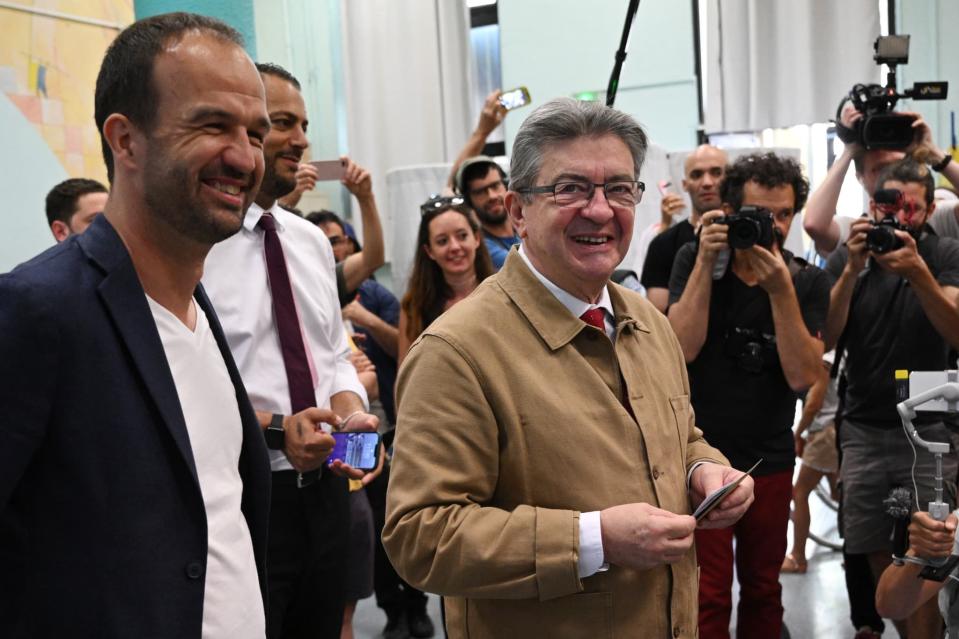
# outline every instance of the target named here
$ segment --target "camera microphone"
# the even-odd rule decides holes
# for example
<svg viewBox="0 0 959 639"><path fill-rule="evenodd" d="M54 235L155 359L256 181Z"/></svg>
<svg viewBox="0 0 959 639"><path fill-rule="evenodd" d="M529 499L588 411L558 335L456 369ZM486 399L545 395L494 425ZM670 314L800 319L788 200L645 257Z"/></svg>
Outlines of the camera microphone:
<svg viewBox="0 0 959 639"><path fill-rule="evenodd" d="M892 553L895 558L903 557L908 549L908 529L913 503L911 490L903 487L898 487L892 489L883 503L886 513L892 517L894 521L892 536Z"/></svg>

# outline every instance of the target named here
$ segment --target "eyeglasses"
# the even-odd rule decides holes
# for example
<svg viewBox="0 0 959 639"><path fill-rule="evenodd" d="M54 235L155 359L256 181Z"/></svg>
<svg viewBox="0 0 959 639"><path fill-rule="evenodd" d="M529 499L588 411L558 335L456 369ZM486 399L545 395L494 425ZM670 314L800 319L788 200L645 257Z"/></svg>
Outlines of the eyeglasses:
<svg viewBox="0 0 959 639"><path fill-rule="evenodd" d="M585 208L591 200L597 187L602 187L606 199L611 206L628 207L635 207L641 201L646 185L640 181L618 180L600 184L583 181L563 181L556 184L518 189L517 192L528 194L551 193L557 206Z"/></svg>
<svg viewBox="0 0 959 639"><path fill-rule="evenodd" d="M420 206L420 212L422 216L445 209L462 205L466 202L462 196L442 196L438 194L432 194L429 199Z"/></svg>
<svg viewBox="0 0 959 639"><path fill-rule="evenodd" d="M469 195L475 198L483 195L491 191L496 191L507 186L503 180L497 180L484 186L472 189L469 191Z"/></svg>

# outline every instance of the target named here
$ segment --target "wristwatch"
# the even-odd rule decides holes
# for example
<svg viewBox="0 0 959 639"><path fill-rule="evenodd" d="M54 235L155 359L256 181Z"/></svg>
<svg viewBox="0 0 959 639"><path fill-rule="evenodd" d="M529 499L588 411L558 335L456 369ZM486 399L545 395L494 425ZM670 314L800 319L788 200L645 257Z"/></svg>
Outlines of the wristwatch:
<svg viewBox="0 0 959 639"><path fill-rule="evenodd" d="M273 450L283 450L285 443L285 432L283 426L284 415L278 414L273 414L269 425L264 431L264 436L267 447Z"/></svg>
<svg viewBox="0 0 959 639"><path fill-rule="evenodd" d="M938 173L941 173L948 165L953 159L952 155L947 153L940 162L930 166L932 169Z"/></svg>

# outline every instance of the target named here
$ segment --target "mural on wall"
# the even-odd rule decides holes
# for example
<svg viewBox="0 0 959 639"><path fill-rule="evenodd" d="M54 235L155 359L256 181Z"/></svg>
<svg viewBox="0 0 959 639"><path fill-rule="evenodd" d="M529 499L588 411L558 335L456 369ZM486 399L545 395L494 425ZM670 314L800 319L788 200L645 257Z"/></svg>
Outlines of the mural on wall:
<svg viewBox="0 0 959 639"><path fill-rule="evenodd" d="M134 20L133 0L19 0L25 10L0 8L0 89L30 125L34 127L70 177L87 177L106 181L98 134L93 119L95 81L105 50L121 28Z"/></svg>

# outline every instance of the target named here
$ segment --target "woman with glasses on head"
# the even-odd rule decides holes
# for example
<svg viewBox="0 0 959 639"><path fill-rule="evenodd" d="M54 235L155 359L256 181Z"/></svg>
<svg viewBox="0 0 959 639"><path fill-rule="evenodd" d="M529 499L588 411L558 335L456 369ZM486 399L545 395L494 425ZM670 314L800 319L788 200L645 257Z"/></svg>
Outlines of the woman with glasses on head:
<svg viewBox="0 0 959 639"><path fill-rule="evenodd" d="M402 363L411 344L427 326L447 309L470 294L480 282L493 273L491 261L480 235L480 226L461 197L433 196L421 206L421 219L417 239L417 249L408 288L401 302L399 326L398 363Z"/></svg>

